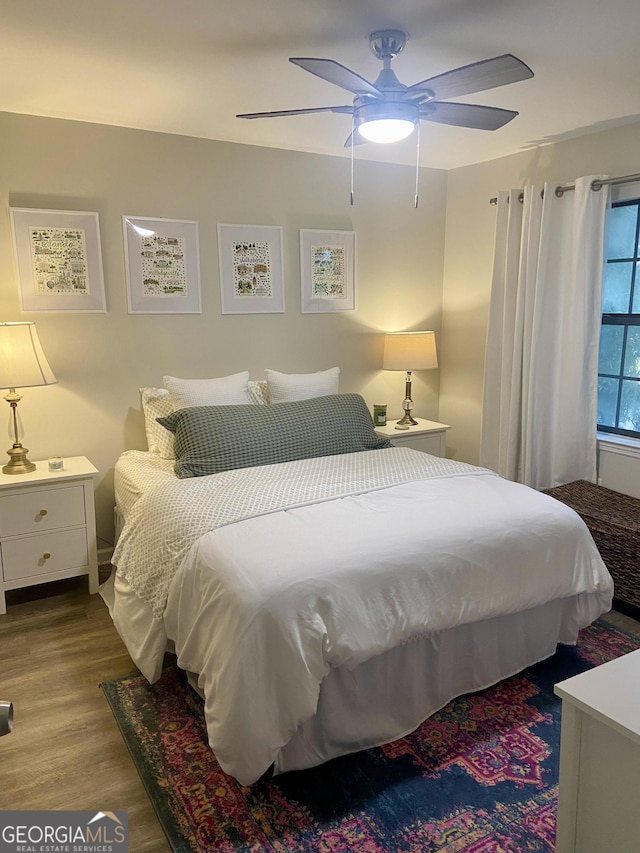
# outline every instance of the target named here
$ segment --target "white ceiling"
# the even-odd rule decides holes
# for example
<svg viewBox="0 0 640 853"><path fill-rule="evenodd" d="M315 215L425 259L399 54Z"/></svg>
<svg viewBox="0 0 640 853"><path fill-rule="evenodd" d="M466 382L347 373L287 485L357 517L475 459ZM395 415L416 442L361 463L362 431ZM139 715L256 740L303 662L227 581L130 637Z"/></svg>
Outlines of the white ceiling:
<svg viewBox="0 0 640 853"><path fill-rule="evenodd" d="M239 113L350 103L351 95L287 62L291 55L334 59L372 81L382 67L369 50L368 33L389 26L409 31L410 41L393 66L400 80L408 85L450 69L510 51L532 67L535 78L458 100L519 110L520 115L500 130L487 132L423 122L420 144L421 165L447 169L507 155L537 145L640 119L640 3L636 0L100 0L0 0L0 110L102 123L258 145L349 157L342 145L351 131L350 117L331 113L249 121L234 118ZM390 146L362 145L356 149L356 158L415 164L415 137Z"/></svg>

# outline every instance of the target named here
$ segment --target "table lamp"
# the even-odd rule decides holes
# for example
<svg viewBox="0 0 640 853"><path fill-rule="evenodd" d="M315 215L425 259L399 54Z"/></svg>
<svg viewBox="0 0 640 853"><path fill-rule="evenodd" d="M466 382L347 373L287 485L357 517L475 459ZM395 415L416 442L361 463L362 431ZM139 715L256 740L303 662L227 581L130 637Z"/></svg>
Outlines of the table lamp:
<svg viewBox="0 0 640 853"><path fill-rule="evenodd" d="M405 391L405 398L402 404L404 415L396 424L396 429L408 429L412 425L417 425L417 421L411 417L413 406L411 395L412 371L417 370L438 368L435 333L431 331L417 331L385 334L384 346L383 369L388 370L406 370Z"/></svg>
<svg viewBox="0 0 640 853"><path fill-rule="evenodd" d="M3 474L22 474L35 470L36 465L28 460L27 455L28 449L22 446L23 429L17 406L22 397L15 390L20 388L55 384L57 380L43 353L34 322L0 322L0 388L8 389L9 393L3 398L10 404L9 436L13 443L11 449L7 451L10 460L2 469Z"/></svg>

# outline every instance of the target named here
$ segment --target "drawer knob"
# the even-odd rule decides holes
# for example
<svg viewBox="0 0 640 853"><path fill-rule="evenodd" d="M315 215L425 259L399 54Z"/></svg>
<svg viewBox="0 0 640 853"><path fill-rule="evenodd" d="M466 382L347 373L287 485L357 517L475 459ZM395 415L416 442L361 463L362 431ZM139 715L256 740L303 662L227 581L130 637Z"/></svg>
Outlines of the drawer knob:
<svg viewBox="0 0 640 853"><path fill-rule="evenodd" d="M42 509L39 511L39 515L42 516L46 516L48 512L47 509Z"/></svg>
<svg viewBox="0 0 640 853"><path fill-rule="evenodd" d="M44 554L43 552L42 558L45 560L47 560L51 558L51 553L47 552L45 552Z"/></svg>

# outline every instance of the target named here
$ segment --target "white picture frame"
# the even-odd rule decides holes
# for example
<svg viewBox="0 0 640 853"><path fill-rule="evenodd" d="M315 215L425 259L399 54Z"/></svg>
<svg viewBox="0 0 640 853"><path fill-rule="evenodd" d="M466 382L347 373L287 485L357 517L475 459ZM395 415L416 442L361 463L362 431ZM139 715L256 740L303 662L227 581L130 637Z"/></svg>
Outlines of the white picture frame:
<svg viewBox="0 0 640 853"><path fill-rule="evenodd" d="M10 208L11 228L21 305L25 312L57 311L85 313L105 313L106 306L98 212L17 208Z"/></svg>
<svg viewBox="0 0 640 853"><path fill-rule="evenodd" d="M329 313L355 309L355 231L333 231L313 229L300 229L301 298L301 313Z"/></svg>
<svg viewBox="0 0 640 853"><path fill-rule="evenodd" d="M128 303L128 313L189 313L202 314L199 257L198 221L124 215L122 216Z"/></svg>
<svg viewBox="0 0 640 853"><path fill-rule="evenodd" d="M269 313L281 313L285 312L283 277L282 227L276 226L265 226L217 224L222 314Z"/></svg>

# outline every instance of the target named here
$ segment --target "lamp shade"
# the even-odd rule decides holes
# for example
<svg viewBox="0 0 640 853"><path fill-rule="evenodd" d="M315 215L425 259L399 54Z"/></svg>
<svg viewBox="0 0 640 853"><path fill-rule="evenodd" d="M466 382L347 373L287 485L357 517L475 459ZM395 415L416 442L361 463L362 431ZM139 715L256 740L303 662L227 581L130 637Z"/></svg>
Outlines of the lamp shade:
<svg viewBox="0 0 640 853"><path fill-rule="evenodd" d="M55 384L57 380L44 354L33 322L0 322L0 389L10 389Z"/></svg>
<svg viewBox="0 0 640 853"><path fill-rule="evenodd" d="M383 369L409 371L437 368L438 364L434 331L418 331L414 332L390 333L385 335L383 365Z"/></svg>

